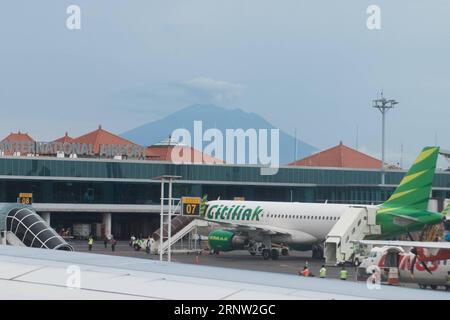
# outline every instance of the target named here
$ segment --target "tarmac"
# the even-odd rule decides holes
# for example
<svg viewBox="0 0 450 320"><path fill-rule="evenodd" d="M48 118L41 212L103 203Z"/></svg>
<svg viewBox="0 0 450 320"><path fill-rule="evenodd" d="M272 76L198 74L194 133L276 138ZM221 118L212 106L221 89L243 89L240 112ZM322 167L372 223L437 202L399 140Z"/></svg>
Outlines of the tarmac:
<svg viewBox="0 0 450 320"><path fill-rule="evenodd" d="M188 264L198 264L206 266L211 266L228 268L249 270L297 275L307 264L313 276L318 276L320 269L324 263L324 259L311 259L311 251L300 252L296 251L291 251L289 256L280 256L279 260L265 260L260 256L252 256L245 250L237 250L229 252L222 252L217 255L204 251L197 258L197 254L177 253L172 254L172 262ZM105 250L103 241L96 241L93 246L91 253L140 258L144 259L159 260L159 255L147 254L144 250L136 251L125 241L119 241L116 246L115 252L112 252L110 244ZM69 242L77 252L88 252L88 248L87 241L76 241ZM337 267L327 267L327 277L338 279L341 268ZM349 281L356 281L356 273L354 267L346 267ZM166 255L163 259L167 259Z"/></svg>

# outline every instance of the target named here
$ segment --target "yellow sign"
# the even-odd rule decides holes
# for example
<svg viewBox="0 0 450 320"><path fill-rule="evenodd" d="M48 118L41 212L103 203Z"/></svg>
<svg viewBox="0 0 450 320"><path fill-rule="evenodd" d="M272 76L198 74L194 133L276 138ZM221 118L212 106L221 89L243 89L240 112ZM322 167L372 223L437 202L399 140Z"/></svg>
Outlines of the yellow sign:
<svg viewBox="0 0 450 320"><path fill-rule="evenodd" d="M31 193L20 193L19 196L19 202L26 205L30 205L32 204L32 200L33 194Z"/></svg>
<svg viewBox="0 0 450 320"><path fill-rule="evenodd" d="M182 214L185 215L194 215L198 216L200 213L200 208L201 198L199 197L182 197Z"/></svg>

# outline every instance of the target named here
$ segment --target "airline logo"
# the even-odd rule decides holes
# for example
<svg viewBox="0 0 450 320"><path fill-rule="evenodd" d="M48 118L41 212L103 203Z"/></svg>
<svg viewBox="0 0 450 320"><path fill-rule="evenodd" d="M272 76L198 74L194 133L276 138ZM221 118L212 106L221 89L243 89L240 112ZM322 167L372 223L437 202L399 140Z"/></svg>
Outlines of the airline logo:
<svg viewBox="0 0 450 320"><path fill-rule="evenodd" d="M231 205L230 207L222 204L223 205L212 205L208 206L206 215L207 219L214 220L223 220L246 221L260 221L260 214L262 213L263 209L259 206L253 209L252 208L248 208L244 205Z"/></svg>

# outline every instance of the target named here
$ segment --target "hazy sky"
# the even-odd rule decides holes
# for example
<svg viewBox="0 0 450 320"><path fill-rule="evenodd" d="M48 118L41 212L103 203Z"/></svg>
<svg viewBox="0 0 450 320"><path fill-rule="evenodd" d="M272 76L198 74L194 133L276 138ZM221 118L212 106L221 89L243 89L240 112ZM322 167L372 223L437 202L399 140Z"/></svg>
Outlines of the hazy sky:
<svg viewBox="0 0 450 320"><path fill-rule="evenodd" d="M359 125L359 148L376 156L380 155L380 114L371 107L371 102L382 88L387 97L396 99L401 103L388 116L388 161L400 162L400 146L404 144L405 166L423 145L439 144L449 150L450 90L450 4L449 0L421 1L382 1L222 0L112 1L108 0L36 1L2 0L0 11L0 136L19 130L28 131L35 139L50 140L62 135L67 130L74 136L93 130L101 123L107 129L119 133L156 119L193 103L212 103L227 107L238 107L260 115L292 135L295 127L303 140L320 148L330 147L341 140L354 148L356 141L356 129ZM367 8L371 3L381 7L381 30L371 31L366 28ZM71 3L81 6L81 30L66 29L67 8Z"/></svg>

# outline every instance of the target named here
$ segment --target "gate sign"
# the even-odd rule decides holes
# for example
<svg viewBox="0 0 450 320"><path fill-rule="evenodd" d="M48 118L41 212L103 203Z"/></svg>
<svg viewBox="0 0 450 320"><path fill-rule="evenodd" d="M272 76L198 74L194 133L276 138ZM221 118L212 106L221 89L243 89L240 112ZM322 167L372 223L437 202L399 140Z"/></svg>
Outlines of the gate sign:
<svg viewBox="0 0 450 320"><path fill-rule="evenodd" d="M33 195L32 193L20 193L19 195L18 202L22 204L29 205L33 204L32 203L32 199Z"/></svg>
<svg viewBox="0 0 450 320"><path fill-rule="evenodd" d="M182 215L197 216L201 215L200 214L200 210L201 198L199 197L182 197Z"/></svg>

